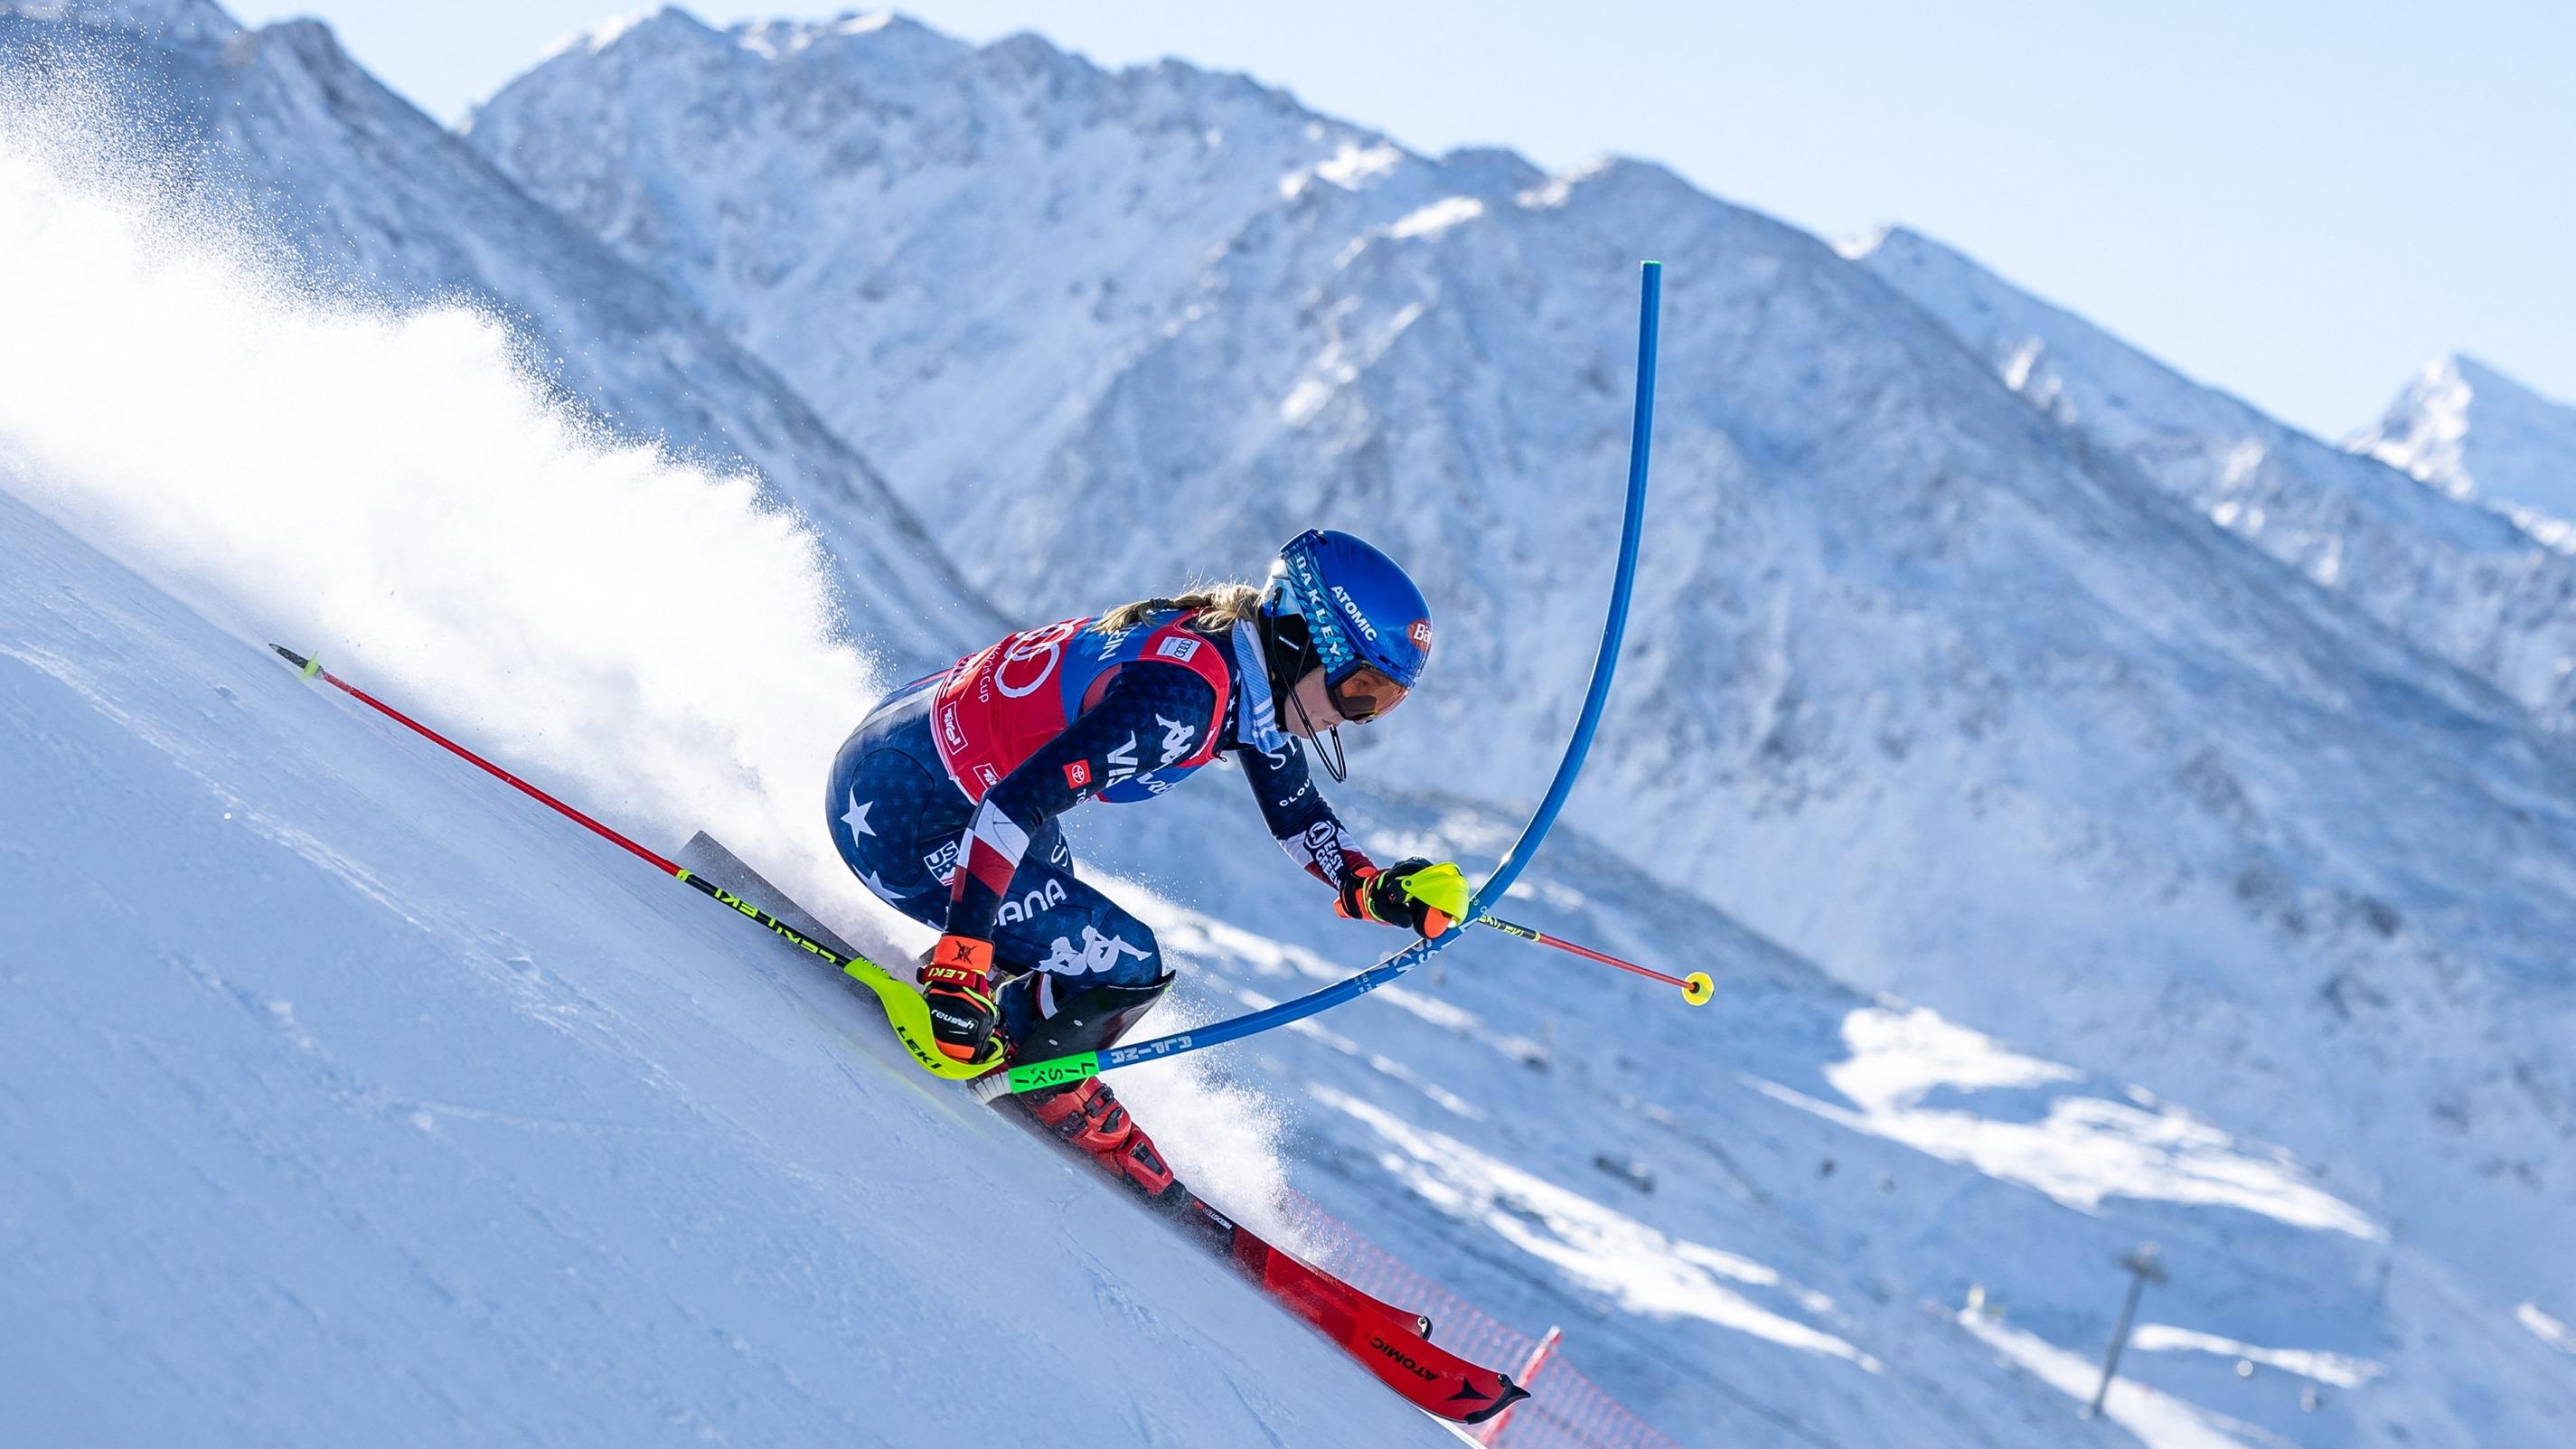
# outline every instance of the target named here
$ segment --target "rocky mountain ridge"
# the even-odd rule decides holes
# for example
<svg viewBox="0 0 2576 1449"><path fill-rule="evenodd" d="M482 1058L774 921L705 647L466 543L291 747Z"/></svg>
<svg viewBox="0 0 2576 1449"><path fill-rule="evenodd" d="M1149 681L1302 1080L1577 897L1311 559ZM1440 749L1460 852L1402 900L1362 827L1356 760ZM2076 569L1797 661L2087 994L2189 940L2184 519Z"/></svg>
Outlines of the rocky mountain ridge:
<svg viewBox="0 0 2576 1449"><path fill-rule="evenodd" d="M2563 551L2576 550L2576 410L2548 399L2475 358L2454 354L2435 359L2393 402L2378 422L2345 440L2346 449L2378 459L2460 501L2482 501L2504 513L2534 537Z"/></svg>

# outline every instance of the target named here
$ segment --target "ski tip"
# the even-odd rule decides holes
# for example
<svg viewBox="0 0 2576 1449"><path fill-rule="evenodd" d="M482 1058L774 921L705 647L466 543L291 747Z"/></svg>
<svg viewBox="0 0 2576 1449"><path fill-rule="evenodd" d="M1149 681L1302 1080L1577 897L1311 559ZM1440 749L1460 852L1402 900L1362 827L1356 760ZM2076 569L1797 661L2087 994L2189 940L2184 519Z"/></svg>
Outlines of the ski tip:
<svg viewBox="0 0 2576 1449"><path fill-rule="evenodd" d="M1706 972L1693 972L1684 980L1683 995L1686 1002L1694 1006L1706 1005L1712 998L1714 991L1713 979Z"/></svg>
<svg viewBox="0 0 2576 1449"><path fill-rule="evenodd" d="M1472 1411L1457 1416L1458 1421L1472 1426L1485 1424L1506 1413L1519 1403L1533 1397L1532 1392L1517 1383L1507 1374L1496 1373L1494 1377L1499 1381L1500 1389L1491 1402Z"/></svg>

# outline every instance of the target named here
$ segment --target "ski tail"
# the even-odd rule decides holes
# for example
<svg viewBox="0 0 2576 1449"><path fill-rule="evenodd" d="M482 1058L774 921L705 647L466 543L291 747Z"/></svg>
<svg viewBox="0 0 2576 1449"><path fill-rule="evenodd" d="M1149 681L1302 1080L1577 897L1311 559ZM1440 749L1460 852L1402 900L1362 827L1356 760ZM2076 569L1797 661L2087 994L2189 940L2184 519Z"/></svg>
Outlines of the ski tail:
<svg viewBox="0 0 2576 1449"><path fill-rule="evenodd" d="M970 1081L999 1067L999 1052L973 1063L955 1061L937 1048L924 1000L910 982L894 975L843 941L719 842L700 830L679 852L680 861L671 867L682 881L765 926L782 939L838 965L844 976L873 992L897 1040L923 1069L945 1079Z"/></svg>
<svg viewBox="0 0 2576 1449"><path fill-rule="evenodd" d="M674 858L692 874L705 879L754 904L802 934L847 958L864 958L862 953L854 949L704 830L695 832Z"/></svg>

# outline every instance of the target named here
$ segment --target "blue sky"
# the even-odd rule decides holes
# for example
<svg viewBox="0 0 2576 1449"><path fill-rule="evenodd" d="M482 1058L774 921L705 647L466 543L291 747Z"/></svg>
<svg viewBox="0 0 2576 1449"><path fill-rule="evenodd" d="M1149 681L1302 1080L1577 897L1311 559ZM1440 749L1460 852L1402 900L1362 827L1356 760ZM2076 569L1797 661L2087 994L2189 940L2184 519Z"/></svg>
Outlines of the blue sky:
<svg viewBox="0 0 2576 1449"><path fill-rule="evenodd" d="M2436 353L2464 350L2564 402L2576 397L2576 5L2545 3L2393 4L2370 0L2168 0L2158 5L1830 0L1799 4L1514 3L1510 0L1301 0L1295 5L1208 4L1203 0L915 0L905 13L974 41L1027 29L1114 66L1176 55L1207 67L1245 71L1421 150L1502 142L1553 169L1609 152L1660 160L1715 193L1836 239L1897 221L1962 249L2024 287L2100 323L2180 369L2332 440L2366 422ZM370 70L451 123L562 37L618 12L615 0L308 0L233 4L246 22L317 13ZM835 13L846 6L693 5L708 22Z"/></svg>

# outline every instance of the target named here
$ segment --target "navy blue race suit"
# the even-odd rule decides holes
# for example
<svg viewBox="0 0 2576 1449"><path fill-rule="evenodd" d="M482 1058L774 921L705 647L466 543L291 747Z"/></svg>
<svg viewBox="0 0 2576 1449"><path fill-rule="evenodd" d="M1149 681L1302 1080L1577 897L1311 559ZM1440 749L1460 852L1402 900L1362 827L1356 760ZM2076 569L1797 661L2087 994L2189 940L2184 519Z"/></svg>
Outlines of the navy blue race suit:
<svg viewBox="0 0 2576 1449"><path fill-rule="evenodd" d="M1171 978L1151 929L1079 879L1056 818L1094 795L1115 802L1150 799L1220 754L1240 765L1273 836L1296 862L1332 889L1375 867L1314 786L1302 743L1278 730L1257 636L1249 623L1215 635L1199 633L1189 613L1160 610L1132 629L1104 635L1084 619L1023 632L888 697L847 737L831 769L827 807L833 839L850 868L879 897L926 926L995 943L996 975L1026 972L999 992L1003 1030L1024 1043L1037 1023L1092 985L1160 989Z"/></svg>

